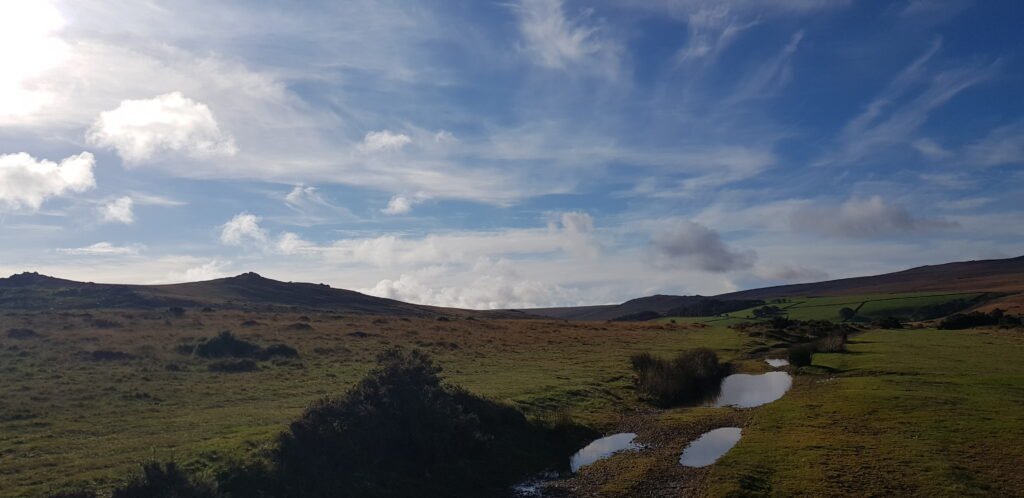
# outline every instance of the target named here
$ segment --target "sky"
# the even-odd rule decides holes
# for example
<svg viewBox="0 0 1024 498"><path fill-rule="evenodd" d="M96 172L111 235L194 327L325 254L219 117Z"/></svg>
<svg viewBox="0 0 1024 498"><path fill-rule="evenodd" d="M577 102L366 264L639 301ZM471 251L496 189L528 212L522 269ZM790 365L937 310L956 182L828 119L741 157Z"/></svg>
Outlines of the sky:
<svg viewBox="0 0 1024 498"><path fill-rule="evenodd" d="M846 0L434 0L430 1L0 0L0 275L31 271L84 281L150 284L214 279L250 271L284 281L316 282L410 302L484 309L612 303L655 293L709 295L747 288L864 275L959 260L1012 257L1024 255L1024 3L1010 0Z"/></svg>

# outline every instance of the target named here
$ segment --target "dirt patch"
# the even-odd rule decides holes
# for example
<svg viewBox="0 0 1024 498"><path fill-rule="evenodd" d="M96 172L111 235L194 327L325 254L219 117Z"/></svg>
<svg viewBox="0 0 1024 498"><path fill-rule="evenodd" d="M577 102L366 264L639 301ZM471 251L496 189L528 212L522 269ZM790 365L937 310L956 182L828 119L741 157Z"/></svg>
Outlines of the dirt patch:
<svg viewBox="0 0 1024 498"><path fill-rule="evenodd" d="M680 465L679 458L686 446L707 431L722 427L744 427L750 419L750 411L727 409L717 409L695 417L690 416L687 410L697 410L701 408L681 408L669 410L645 410L624 415L619 424L612 432L630 432L638 434L635 441L645 447L640 451L620 453L585 467L572 476L544 484L544 496L654 497L675 496L694 496L700 489L710 468L690 468Z"/></svg>

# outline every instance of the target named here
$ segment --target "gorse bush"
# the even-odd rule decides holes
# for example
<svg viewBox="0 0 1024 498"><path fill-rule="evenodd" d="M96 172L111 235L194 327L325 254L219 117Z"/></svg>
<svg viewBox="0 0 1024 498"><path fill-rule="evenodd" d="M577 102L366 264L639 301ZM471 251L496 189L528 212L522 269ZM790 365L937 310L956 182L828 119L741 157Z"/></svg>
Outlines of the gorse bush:
<svg viewBox="0 0 1024 498"><path fill-rule="evenodd" d="M847 337L845 333L834 333L812 342L802 343L791 346L788 350L788 359L791 365L799 367L811 365L813 360L813 353L840 353L846 351L846 347Z"/></svg>
<svg viewBox="0 0 1024 498"><path fill-rule="evenodd" d="M658 358L647 352L631 356L631 363L636 376L636 385L638 393L643 397L660 406L669 406L677 404L695 402L709 397L717 391L720 380L729 369L720 363L715 352L706 348L698 348L681 354L670 360Z"/></svg>
<svg viewBox="0 0 1024 498"><path fill-rule="evenodd" d="M791 365L799 367L811 365L813 359L814 345L809 343L791 346L788 350L788 360Z"/></svg>
<svg viewBox="0 0 1024 498"><path fill-rule="evenodd" d="M991 326L999 326L1005 328L1021 327L1022 323L1021 318L1006 314L1002 309L995 309L988 313L977 311L964 314L958 313L950 316L942 320L938 325L938 329L955 330L959 330L978 327Z"/></svg>
<svg viewBox="0 0 1024 498"><path fill-rule="evenodd" d="M287 496L336 497L342 489L347 496L478 496L490 490L503 488L525 475L560 461L564 464L579 442L572 440L571 431L558 431L531 423L517 410L482 399L457 388L444 385L439 376L441 370L424 352L393 349L383 353L378 359L379 366L343 397L323 399L312 406L281 438L273 457L275 480L282 494Z"/></svg>
<svg viewBox="0 0 1024 498"><path fill-rule="evenodd" d="M834 353L845 352L846 348L846 336L839 334L833 334L814 342L815 352L830 353Z"/></svg>
<svg viewBox="0 0 1024 498"><path fill-rule="evenodd" d="M239 360L224 360L213 362L208 366L208 370L212 372L231 373L238 373L255 371L259 369L257 363L249 359L243 359Z"/></svg>
<svg viewBox="0 0 1024 498"><path fill-rule="evenodd" d="M229 331L222 331L216 336L194 345L182 345L178 347L178 351L184 354L193 354L205 358L251 358L263 360L275 357L292 358L297 358L299 355L297 350L284 344L277 344L264 348L259 345L238 338Z"/></svg>
<svg viewBox="0 0 1024 498"><path fill-rule="evenodd" d="M195 481L182 471L173 463L162 464L158 463L144 464L141 474L133 477L128 483L112 492L111 498L214 498L219 496L214 487L208 484Z"/></svg>
<svg viewBox="0 0 1024 498"><path fill-rule="evenodd" d="M200 357L209 358L242 357L252 357L257 355L261 352L261 347L253 343L237 338L229 331L222 331L215 337L202 342L195 347L195 354Z"/></svg>

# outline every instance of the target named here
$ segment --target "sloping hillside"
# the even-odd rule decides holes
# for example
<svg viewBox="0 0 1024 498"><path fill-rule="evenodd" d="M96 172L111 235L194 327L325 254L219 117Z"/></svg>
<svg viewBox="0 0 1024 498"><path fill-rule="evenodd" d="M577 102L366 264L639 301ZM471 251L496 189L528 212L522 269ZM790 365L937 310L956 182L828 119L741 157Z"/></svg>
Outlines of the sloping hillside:
<svg viewBox="0 0 1024 498"><path fill-rule="evenodd" d="M742 291L716 296L721 298L738 299L767 299L780 297L861 295L884 293L943 292L1001 292L1009 294L1024 292L1024 255L1018 258L959 262L918 267L898 272L872 276L850 278L814 283L787 285Z"/></svg>
<svg viewBox="0 0 1024 498"><path fill-rule="evenodd" d="M660 315L671 314L682 314L682 310L688 310L687 314L710 316L723 312L744 309L761 303L757 301L741 299L724 299L694 296L654 295L630 300L618 305L612 305L535 309L524 310L525 313L553 318L572 320L619 320L642 319L644 314L655 313Z"/></svg>
<svg viewBox="0 0 1024 498"><path fill-rule="evenodd" d="M425 316L438 314L443 309L411 304L317 284L283 282L265 278L253 273L208 281L166 285L126 285L77 282L31 273L23 273L0 280L0 309L30 310L57 309L125 308L146 309L175 306L254 307L296 307L360 313L405 316Z"/></svg>
<svg viewBox="0 0 1024 498"><path fill-rule="evenodd" d="M690 314L674 313L681 307L699 307L714 300L732 303L744 301L764 301L784 297L845 296L879 294L903 294L921 292L937 292L956 293L985 292L1006 293L1006 296L986 302L981 309L1000 308L1013 311L1024 310L1024 256L1018 258L960 262L919 267L889 274L842 279L813 283L778 286L741 291L711 297L658 295L634 299L618 305L532 309L522 310L530 314L568 320L612 320L652 312L664 315L686 316Z"/></svg>

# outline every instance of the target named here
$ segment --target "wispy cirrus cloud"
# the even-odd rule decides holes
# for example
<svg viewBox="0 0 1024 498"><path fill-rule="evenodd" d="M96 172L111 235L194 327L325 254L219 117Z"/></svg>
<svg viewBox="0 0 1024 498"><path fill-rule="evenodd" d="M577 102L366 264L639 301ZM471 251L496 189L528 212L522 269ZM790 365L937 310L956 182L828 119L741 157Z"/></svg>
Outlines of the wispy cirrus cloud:
<svg viewBox="0 0 1024 498"><path fill-rule="evenodd" d="M836 149L819 160L817 164L836 165L846 165L874 157L878 153L892 147L922 145L914 140L917 131L928 119L930 114L964 91L990 79L996 74L999 66L998 62L968 64L946 69L934 70L929 66L941 49L941 39L935 39L924 53L907 66L867 105L863 111L844 126L837 139ZM926 144L926 150L936 152Z"/></svg>

